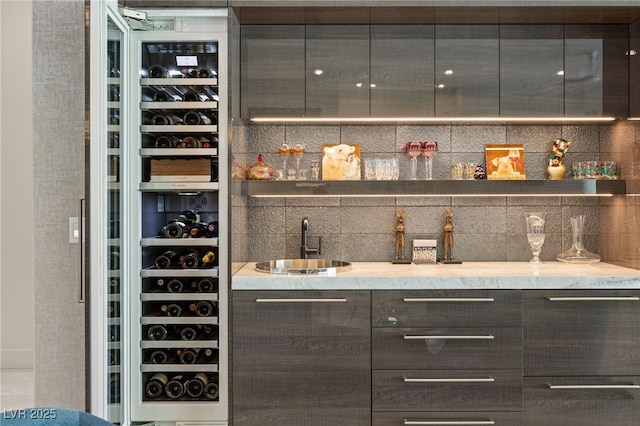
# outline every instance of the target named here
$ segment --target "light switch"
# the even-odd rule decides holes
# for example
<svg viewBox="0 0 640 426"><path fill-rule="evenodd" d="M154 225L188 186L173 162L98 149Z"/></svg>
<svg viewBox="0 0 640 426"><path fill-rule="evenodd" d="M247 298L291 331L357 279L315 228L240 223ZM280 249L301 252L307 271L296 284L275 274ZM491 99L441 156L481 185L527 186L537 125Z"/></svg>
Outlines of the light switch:
<svg viewBox="0 0 640 426"><path fill-rule="evenodd" d="M79 239L79 226L78 217L70 217L69 220L69 243L72 244L77 244Z"/></svg>

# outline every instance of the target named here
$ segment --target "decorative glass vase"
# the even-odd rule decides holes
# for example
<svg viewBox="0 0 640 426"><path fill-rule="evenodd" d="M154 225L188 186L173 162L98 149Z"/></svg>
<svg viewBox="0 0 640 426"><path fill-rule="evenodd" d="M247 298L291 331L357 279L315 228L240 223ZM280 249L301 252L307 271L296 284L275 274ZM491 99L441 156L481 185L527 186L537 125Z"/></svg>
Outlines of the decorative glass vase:
<svg viewBox="0 0 640 426"><path fill-rule="evenodd" d="M566 172L566 166L562 163L558 165L549 165L547 168L547 173L550 180L560 180L564 179L564 176Z"/></svg>
<svg viewBox="0 0 640 426"><path fill-rule="evenodd" d="M572 229L573 233L573 243L570 249L557 255L557 260L569 263L577 263L581 264L598 262L601 259L599 255L584 249L583 242L584 225L586 217L585 215L580 215L571 218Z"/></svg>

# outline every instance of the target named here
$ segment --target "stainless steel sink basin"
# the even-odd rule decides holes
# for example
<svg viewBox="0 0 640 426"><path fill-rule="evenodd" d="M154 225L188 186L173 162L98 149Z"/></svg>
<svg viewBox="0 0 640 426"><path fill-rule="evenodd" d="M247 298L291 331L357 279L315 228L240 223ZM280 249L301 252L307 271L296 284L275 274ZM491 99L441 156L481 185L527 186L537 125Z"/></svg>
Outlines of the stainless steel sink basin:
<svg viewBox="0 0 640 426"><path fill-rule="evenodd" d="M336 273L346 271L351 267L351 263L343 261L320 259L280 259L261 262L256 263L256 270L262 272L274 274L293 275L335 275Z"/></svg>

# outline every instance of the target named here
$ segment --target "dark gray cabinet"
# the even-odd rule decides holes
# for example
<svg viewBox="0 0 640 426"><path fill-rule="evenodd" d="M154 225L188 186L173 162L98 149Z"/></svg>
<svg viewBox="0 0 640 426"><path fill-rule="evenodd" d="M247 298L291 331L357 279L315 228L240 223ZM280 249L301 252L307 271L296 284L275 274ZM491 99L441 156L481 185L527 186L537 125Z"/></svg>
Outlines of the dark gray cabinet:
<svg viewBox="0 0 640 426"><path fill-rule="evenodd" d="M369 54L369 25L307 25L306 30L306 117L364 117L369 116L370 89Z"/></svg>
<svg viewBox="0 0 640 426"><path fill-rule="evenodd" d="M640 291L591 290L569 291L524 291L523 296L523 314L525 397L525 425L611 425L622 426L636 424L640 411Z"/></svg>
<svg viewBox="0 0 640 426"><path fill-rule="evenodd" d="M241 102L241 113L244 118L263 117L303 117L305 113L305 27L301 25L243 25L241 29L241 80L240 84Z"/></svg>
<svg viewBox="0 0 640 426"><path fill-rule="evenodd" d="M629 79L629 117L640 117L640 20L638 20L629 25L629 48L628 52L629 60L629 70L630 74Z"/></svg>
<svg viewBox="0 0 640 426"><path fill-rule="evenodd" d="M627 26L621 25L566 25L565 30L564 78L565 98L565 116L605 116L624 117L629 113L629 56L627 55L629 47L629 30Z"/></svg>
<svg viewBox="0 0 640 426"><path fill-rule="evenodd" d="M294 425L332 425L354 426L371 424L370 316L370 293L365 291L234 291L233 296L233 423L245 426Z"/></svg>
<svg viewBox="0 0 640 426"><path fill-rule="evenodd" d="M445 425L458 420L462 424L493 424L491 415L478 416L477 411L514 412L507 421L494 424L522 424L522 367L521 300L519 291L433 291L374 291L372 297L372 408L376 424L393 425L398 416L392 412L416 412L405 417L425 422L437 421L439 415L446 412Z"/></svg>
<svg viewBox="0 0 640 426"><path fill-rule="evenodd" d="M635 31L627 25L316 25L241 25L241 113L244 118L265 117L455 117L474 116L497 117L627 116L629 109L629 89L640 86L634 73L634 57L629 55L629 36ZM631 98L631 109L640 110L640 101ZM629 83L629 65L633 71Z"/></svg>
<svg viewBox="0 0 640 426"><path fill-rule="evenodd" d="M370 83L371 107L370 116L375 117L428 116L434 116L434 26L428 25L373 25L371 29L370 47L371 51L370 64L371 85Z"/></svg>
<svg viewBox="0 0 640 426"><path fill-rule="evenodd" d="M439 117L464 116L498 116L500 111L500 45L498 25L437 25L435 29L435 77L433 83L435 87L435 115Z"/></svg>
<svg viewBox="0 0 640 426"><path fill-rule="evenodd" d="M564 87L563 74L564 66L563 25L501 25L500 30L500 116L562 116L564 112Z"/></svg>

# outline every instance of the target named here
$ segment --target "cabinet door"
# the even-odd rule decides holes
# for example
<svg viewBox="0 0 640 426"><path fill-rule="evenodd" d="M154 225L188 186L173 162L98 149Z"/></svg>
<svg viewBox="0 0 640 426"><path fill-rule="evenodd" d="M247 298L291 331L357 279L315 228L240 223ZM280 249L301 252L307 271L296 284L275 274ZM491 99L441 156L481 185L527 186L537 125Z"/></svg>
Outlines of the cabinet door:
<svg viewBox="0 0 640 426"><path fill-rule="evenodd" d="M376 25L371 27L371 117L434 116L434 27L430 25Z"/></svg>
<svg viewBox="0 0 640 426"><path fill-rule="evenodd" d="M306 30L306 113L308 117L368 117L370 96L369 53L369 25L307 25Z"/></svg>
<svg viewBox="0 0 640 426"><path fill-rule="evenodd" d="M629 81L630 85L629 90L629 116L634 117L640 116L640 20L637 20L629 26L630 35L629 40L629 67L630 77Z"/></svg>
<svg viewBox="0 0 640 426"><path fill-rule="evenodd" d="M597 291L582 290L578 291L541 291L524 291L524 366L525 376L561 375L640 375L640 291L607 290Z"/></svg>
<svg viewBox="0 0 640 426"><path fill-rule="evenodd" d="M519 327L522 323L522 309L520 292L515 290L464 290L460 291L450 290L421 290L416 291L377 291L373 293L372 310L372 327L487 327L491 326L504 327Z"/></svg>
<svg viewBox="0 0 640 426"><path fill-rule="evenodd" d="M371 425L370 303L369 292L291 291L239 292L233 293L233 415L235 423L245 425L342 425L346 426Z"/></svg>
<svg viewBox="0 0 640 426"><path fill-rule="evenodd" d="M305 31L303 25L243 25L241 31L241 112L243 118L266 117L300 117L305 115Z"/></svg>
<svg viewBox="0 0 640 426"><path fill-rule="evenodd" d="M500 29L500 116L562 116L564 112L564 83L563 79L564 65L563 25L502 25Z"/></svg>
<svg viewBox="0 0 640 426"><path fill-rule="evenodd" d="M629 86L629 65L626 53L628 49L629 37L627 26L617 25L566 25L565 30L565 66L564 70L565 96L565 116L625 116L628 112Z"/></svg>
<svg viewBox="0 0 640 426"><path fill-rule="evenodd" d="M499 27L495 25L437 25L436 31L435 86L436 115L440 117L463 116L498 116L500 108L499 39Z"/></svg>
<svg viewBox="0 0 640 426"><path fill-rule="evenodd" d="M565 426L569 425L592 426L614 425L619 426L636 426L640 417L640 377L538 377L525 379L524 405L525 419L525 425L534 426Z"/></svg>

